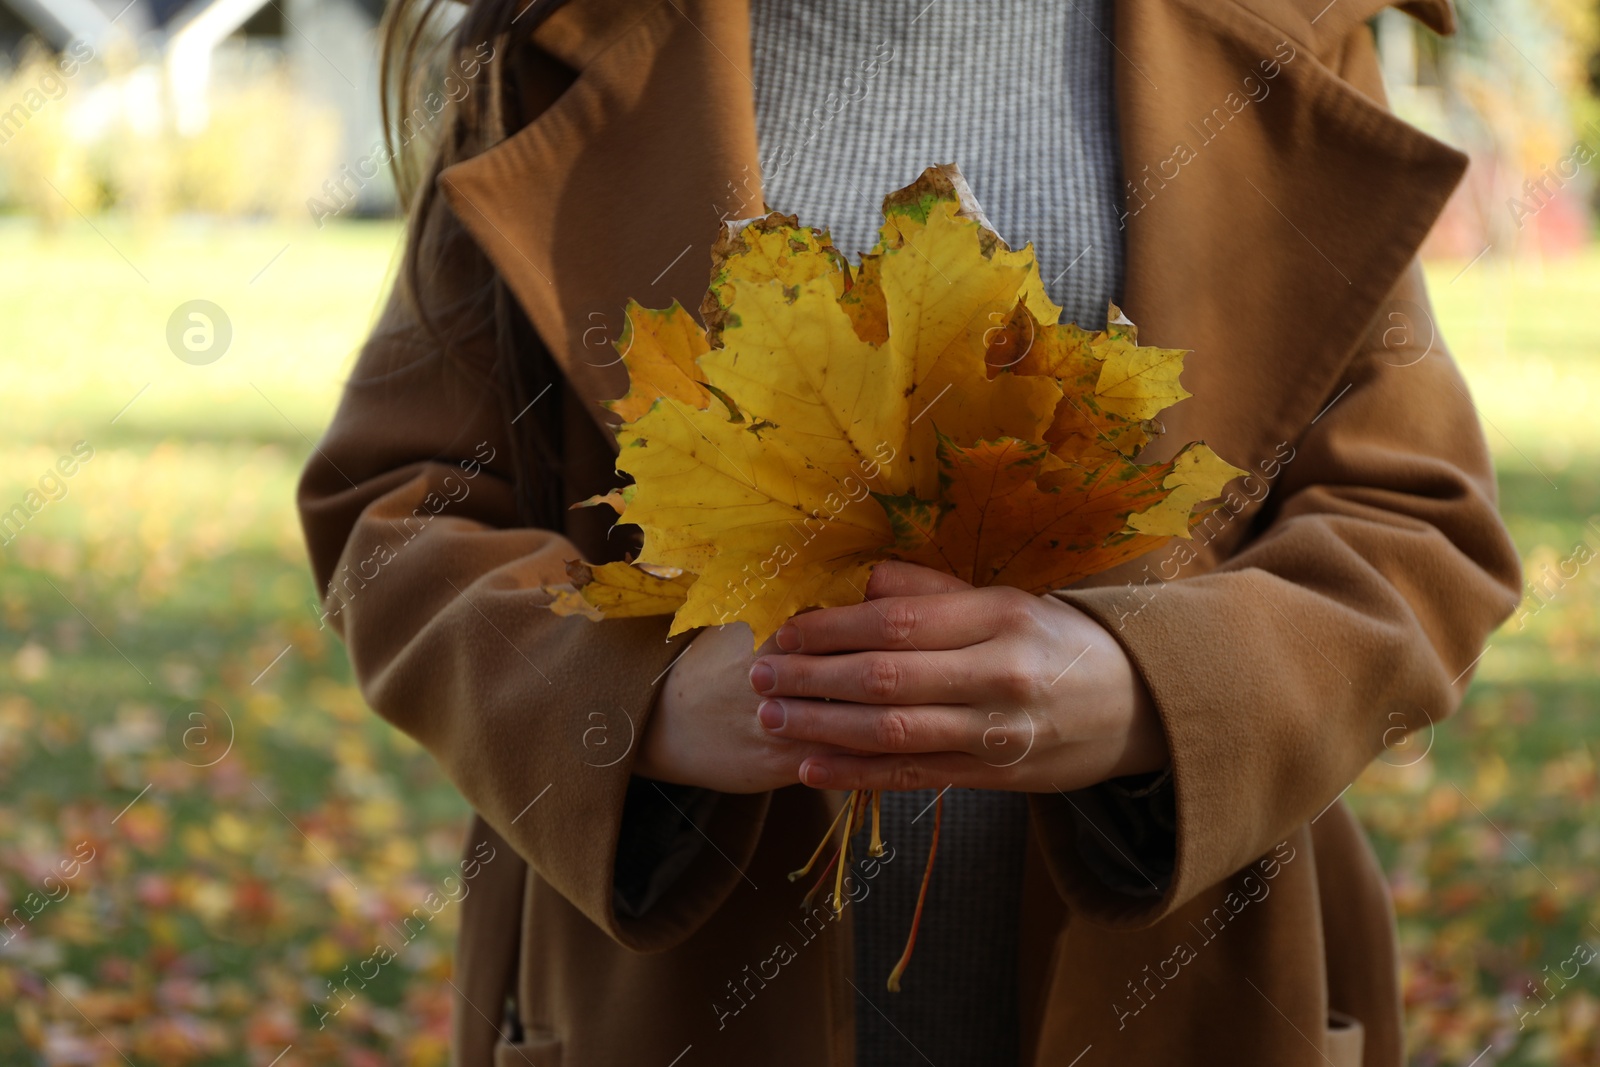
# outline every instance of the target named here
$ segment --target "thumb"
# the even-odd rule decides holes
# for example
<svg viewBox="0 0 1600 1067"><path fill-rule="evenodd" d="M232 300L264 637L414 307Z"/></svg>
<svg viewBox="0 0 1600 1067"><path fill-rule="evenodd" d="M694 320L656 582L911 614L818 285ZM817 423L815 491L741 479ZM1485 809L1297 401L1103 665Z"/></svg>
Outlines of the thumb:
<svg viewBox="0 0 1600 1067"><path fill-rule="evenodd" d="M952 575L922 566L901 561L890 560L880 563L874 569L866 586L866 596L869 600L889 597L927 595L955 592L972 588L970 584Z"/></svg>

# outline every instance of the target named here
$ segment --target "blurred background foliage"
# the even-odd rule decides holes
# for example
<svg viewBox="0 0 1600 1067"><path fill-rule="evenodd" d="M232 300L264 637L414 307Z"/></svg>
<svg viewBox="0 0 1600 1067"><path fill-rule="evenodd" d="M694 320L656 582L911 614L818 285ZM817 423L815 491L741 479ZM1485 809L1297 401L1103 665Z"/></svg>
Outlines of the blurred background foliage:
<svg viewBox="0 0 1600 1067"><path fill-rule="evenodd" d="M20 530L0 532L0 918L0 1064L437 1065L445 1063L453 906L406 939L396 930L455 870L467 808L423 752L363 707L342 648L320 625L292 504L293 485L392 274L399 235L387 179L351 180L349 169L377 146L371 61L376 2L296 0L264 6L220 38L200 102L180 100L169 53L209 3L136 2L69 77L59 64L84 37L0 15L0 371L0 513L38 491L47 502ZM1442 42L1393 12L1374 25L1394 109L1472 154L1473 166L1425 249L1439 327L1467 374L1498 466L1503 506L1530 582L1522 612L1490 641L1462 710L1446 724L1393 745L1348 794L1389 871L1400 921L1411 1055L1414 1065L1600 1064L1600 962L1572 967L1578 945L1600 946L1600 610L1600 419L1600 255L1592 236L1595 160L1563 169L1580 144L1600 153L1600 7L1589 0L1461 0L1459 35ZM234 339L221 360L198 367L175 360L164 339L172 309L200 296L226 310ZM405 948L373 978L345 986L380 941ZM316 201L340 208L325 226L312 223Z"/></svg>

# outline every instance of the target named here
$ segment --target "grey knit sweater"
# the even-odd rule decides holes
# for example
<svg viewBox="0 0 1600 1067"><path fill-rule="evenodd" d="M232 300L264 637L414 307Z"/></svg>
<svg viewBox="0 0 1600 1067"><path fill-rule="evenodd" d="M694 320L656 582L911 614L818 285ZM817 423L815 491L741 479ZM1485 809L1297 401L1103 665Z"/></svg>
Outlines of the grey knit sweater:
<svg viewBox="0 0 1600 1067"><path fill-rule="evenodd" d="M999 234L1015 249L1032 240L1048 291L1081 326L1103 326L1107 303L1120 287L1122 258L1118 148L1112 89L1111 3L1103 0L804 0L751 0L752 56L763 188L768 207L800 215L801 223L830 226L835 245L851 255L875 244L882 198L934 163L957 162Z"/></svg>

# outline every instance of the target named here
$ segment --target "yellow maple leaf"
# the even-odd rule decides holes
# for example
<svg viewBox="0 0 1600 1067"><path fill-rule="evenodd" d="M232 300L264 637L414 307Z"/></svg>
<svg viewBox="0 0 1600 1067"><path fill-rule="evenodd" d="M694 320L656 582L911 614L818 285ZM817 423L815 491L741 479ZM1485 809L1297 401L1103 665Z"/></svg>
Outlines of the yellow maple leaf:
<svg viewBox="0 0 1600 1067"><path fill-rule="evenodd" d="M1151 420L1164 409L1191 395L1178 384L1186 351L1138 345L1136 330L1115 304L1110 306L1106 330L1087 331L1072 323L1042 324L1026 304L1018 306L1004 325L991 333L985 358L991 375L1005 367L1020 375L1040 375L1055 378L1064 392L1045 437L1057 458L1080 463L1098 463L1109 453L1132 459L1159 430Z"/></svg>
<svg viewBox="0 0 1600 1067"><path fill-rule="evenodd" d="M1094 395L1103 409L1129 420L1149 420L1166 408L1191 396L1179 383L1185 351L1137 345L1135 328L1113 304L1111 319L1103 346L1091 341L1091 347L1100 349L1101 371Z"/></svg>
<svg viewBox="0 0 1600 1067"><path fill-rule="evenodd" d="M867 573L890 539L887 518L867 496L874 489L893 489L894 443L902 438L909 380L905 364L859 340L829 278L818 276L790 288L777 281L740 283L735 300L739 316L723 326L722 345L700 361L709 381L736 398L748 421L733 425L713 411L665 402L620 430L618 468L636 480L627 518L645 531L641 558L700 573L672 631L739 620L750 623L758 643L803 607L854 603L863 598Z"/></svg>
<svg viewBox="0 0 1600 1067"><path fill-rule="evenodd" d="M1130 529L1149 535L1189 538L1192 524L1191 511L1200 502L1218 497L1227 481L1248 473L1227 463L1203 444L1193 444L1159 470L1166 495L1148 508L1128 517L1127 524Z"/></svg>
<svg viewBox="0 0 1600 1067"><path fill-rule="evenodd" d="M595 621L600 621L608 616L604 611L590 602L582 590L568 586L544 586L541 590L549 596L543 606L553 614L560 617L579 616ZM612 617L617 617L617 613L613 610ZM675 610L675 606L666 610Z"/></svg>
<svg viewBox="0 0 1600 1067"><path fill-rule="evenodd" d="M631 486L617 488L603 494L597 494L571 505L572 509L604 505L610 507L619 515L623 514L626 508L626 502L631 493Z"/></svg>
<svg viewBox="0 0 1600 1067"><path fill-rule="evenodd" d="M649 616L673 613L681 607L696 576L678 571L625 562L615 562L594 566L573 560L566 565L571 585L544 588L552 597L549 609L559 616L580 615L593 619Z"/></svg>
<svg viewBox="0 0 1600 1067"><path fill-rule="evenodd" d="M725 222L712 251L714 270L701 306L708 344L720 344L723 327L737 314L731 310L741 285L760 285L771 281L792 285L819 276L828 276L841 294L848 274L847 264L824 231L800 226L795 216L773 213L755 219Z"/></svg>
<svg viewBox="0 0 1600 1067"><path fill-rule="evenodd" d="M626 421L639 418L658 400L665 397L696 407L704 406L711 396L702 380L695 360L709 349L705 333L689 313L675 301L668 309L653 311L631 302L626 308L623 331L616 344L629 374L630 390L624 397L608 402L607 407Z"/></svg>
<svg viewBox="0 0 1600 1067"><path fill-rule="evenodd" d="M937 437L941 434L966 442L999 435L1035 440L1044 432L1061 397L1060 386L1049 376L990 375L985 359L990 334L1009 320L1025 289L1031 289L1039 273L1031 248L1010 252L987 224L955 167L935 167L884 201L885 219L877 251L890 350L912 363L912 415L905 446L912 485L925 498L937 493Z"/></svg>
<svg viewBox="0 0 1600 1067"><path fill-rule="evenodd" d="M1192 444L1170 462L1145 466L1110 457L1093 469L1058 462L1044 443L1006 438L965 447L941 437L940 464L945 488L940 505L905 497L881 500L895 526L900 558L951 573L974 585L1008 585L1039 593L1065 587L1158 547L1173 535L1188 537L1193 505L1217 495L1228 479L1246 473L1223 462L1203 443Z"/></svg>

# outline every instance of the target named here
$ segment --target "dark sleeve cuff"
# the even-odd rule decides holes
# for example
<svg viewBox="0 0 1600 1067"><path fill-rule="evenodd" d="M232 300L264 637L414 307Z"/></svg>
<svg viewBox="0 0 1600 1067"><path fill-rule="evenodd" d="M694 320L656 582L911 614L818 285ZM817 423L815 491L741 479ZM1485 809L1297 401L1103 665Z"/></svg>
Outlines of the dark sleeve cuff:
<svg viewBox="0 0 1600 1067"><path fill-rule="evenodd" d="M708 789L661 782L635 775L628 782L619 834L613 882L614 906L619 915L639 919L659 900L690 865L706 841L706 829L720 794Z"/></svg>
<svg viewBox="0 0 1600 1067"><path fill-rule="evenodd" d="M1175 794L1170 767L1162 771L1113 779L1065 795L1071 805L1076 850L1091 873L1111 891L1137 898L1160 898L1170 885L1176 854Z"/></svg>

